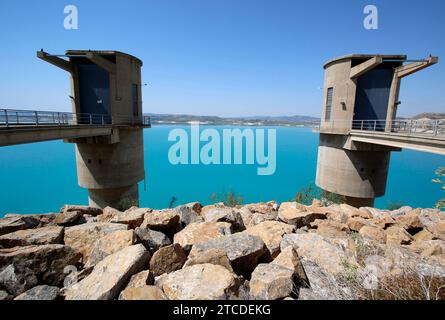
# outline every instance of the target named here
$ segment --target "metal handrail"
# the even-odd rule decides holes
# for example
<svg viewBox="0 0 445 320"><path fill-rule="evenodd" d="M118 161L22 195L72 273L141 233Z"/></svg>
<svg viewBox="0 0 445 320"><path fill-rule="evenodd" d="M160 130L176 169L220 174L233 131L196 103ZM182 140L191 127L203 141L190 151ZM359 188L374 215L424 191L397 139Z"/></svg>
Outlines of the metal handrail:
<svg viewBox="0 0 445 320"><path fill-rule="evenodd" d="M102 114L76 113L51 111L22 110L12 109L0 109L0 127L19 126L45 126L50 125L59 126L82 125L150 125L151 121L150 116L145 115L139 116L131 116L121 115L113 116Z"/></svg>
<svg viewBox="0 0 445 320"><path fill-rule="evenodd" d="M341 131L348 132L352 131L381 132L401 133L407 135L424 135L434 137L445 137L445 120L423 120L399 119L390 121L374 119L368 119L366 120L339 120L321 121L319 127L320 131L328 131L337 132Z"/></svg>

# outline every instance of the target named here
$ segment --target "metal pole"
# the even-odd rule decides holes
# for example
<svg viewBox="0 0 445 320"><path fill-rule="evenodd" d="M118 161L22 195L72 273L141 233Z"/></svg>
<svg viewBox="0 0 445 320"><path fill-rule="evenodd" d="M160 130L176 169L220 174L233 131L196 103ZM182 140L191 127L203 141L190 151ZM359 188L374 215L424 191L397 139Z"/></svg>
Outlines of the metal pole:
<svg viewBox="0 0 445 320"><path fill-rule="evenodd" d="M374 120L374 131L376 131L376 124L377 120Z"/></svg>
<svg viewBox="0 0 445 320"><path fill-rule="evenodd" d="M58 114L58 124L60 127L60 112L56 113Z"/></svg>
<svg viewBox="0 0 445 320"><path fill-rule="evenodd" d="M90 125L92 125L92 114L90 114Z"/></svg>
<svg viewBox="0 0 445 320"><path fill-rule="evenodd" d="M437 120L435 120L434 124L434 128L433 133L434 131L434 136L437 136L438 130L439 121Z"/></svg>
<svg viewBox="0 0 445 320"><path fill-rule="evenodd" d="M36 125L37 127L39 125L38 116L38 115L37 111L35 111Z"/></svg>
<svg viewBox="0 0 445 320"><path fill-rule="evenodd" d="M16 112L16 121L18 125L19 123L19 119L18 112Z"/></svg>
<svg viewBox="0 0 445 320"><path fill-rule="evenodd" d="M4 110L5 116L5 121L6 127L9 127L8 117L7 112L7 110L6 109Z"/></svg>

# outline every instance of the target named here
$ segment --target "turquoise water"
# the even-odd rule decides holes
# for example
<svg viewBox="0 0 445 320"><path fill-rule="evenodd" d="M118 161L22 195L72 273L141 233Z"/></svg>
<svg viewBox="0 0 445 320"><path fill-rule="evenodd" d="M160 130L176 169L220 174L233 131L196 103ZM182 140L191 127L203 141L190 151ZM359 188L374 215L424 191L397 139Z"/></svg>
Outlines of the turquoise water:
<svg viewBox="0 0 445 320"><path fill-rule="evenodd" d="M255 202L272 200L285 201L293 197L296 192L315 180L318 135L307 128L287 128L277 127L277 161L275 174L270 176L257 176L257 165L171 165L168 159L168 151L173 142L169 142L167 138L170 130L179 126L157 126L144 130L146 187L144 191L144 183L140 183L140 198L142 206L157 208L167 208L173 196L177 198L176 205L192 201L211 202L209 196L215 192L233 191L242 196L246 202ZM0 216L6 213L32 213L55 212L65 203L80 204L87 204L87 191L77 186L74 145L56 141L46 142L0 148ZM429 207L445 195L441 188L431 182L436 168L445 165L445 157L436 155L406 150L392 153L386 195L376 200L376 206L383 208L390 202L399 202L416 207ZM224 127L215 127L220 131Z"/></svg>

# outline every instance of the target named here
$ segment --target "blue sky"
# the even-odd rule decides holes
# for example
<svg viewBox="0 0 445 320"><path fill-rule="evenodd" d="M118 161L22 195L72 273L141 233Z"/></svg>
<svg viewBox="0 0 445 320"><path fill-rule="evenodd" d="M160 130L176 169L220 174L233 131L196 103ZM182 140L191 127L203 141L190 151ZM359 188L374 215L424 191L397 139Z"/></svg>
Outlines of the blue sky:
<svg viewBox="0 0 445 320"><path fill-rule="evenodd" d="M35 58L35 51L43 48L50 53L62 53L67 49L109 49L125 51L144 60L143 82L149 84L143 88L144 112L167 113L181 113L228 116L257 115L319 115L322 101L323 63L333 57L350 53L403 53L414 59L433 54L443 59L438 64L403 80L400 101L399 115L407 116L426 111L445 112L445 40L445 0L418 1L396 0L375 1L347 0L335 1L228 0L90 1L45 1L1 0L0 5L0 108L8 108L70 111L68 74ZM365 30L363 26L363 8L368 4L375 4L379 10L379 30ZM67 30L63 29L64 5L75 4L79 11L79 30Z"/></svg>

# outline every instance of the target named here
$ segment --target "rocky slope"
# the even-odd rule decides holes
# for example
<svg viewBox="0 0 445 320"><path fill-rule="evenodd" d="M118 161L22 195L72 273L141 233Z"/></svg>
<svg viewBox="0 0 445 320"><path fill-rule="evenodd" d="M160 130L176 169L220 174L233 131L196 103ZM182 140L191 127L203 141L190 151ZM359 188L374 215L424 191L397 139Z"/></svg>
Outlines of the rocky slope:
<svg viewBox="0 0 445 320"><path fill-rule="evenodd" d="M171 209L157 210L133 207L124 212L108 207L102 210L83 206L64 206L58 214L16 215L11 214L0 220L0 300L107 299L133 300L186 299L443 299L445 295L445 212L433 209L414 209L405 207L392 211L364 208L357 209L344 204L324 207L316 200L310 207L294 202L278 204L272 201L229 208L220 203L203 207L198 203L192 203Z"/></svg>

